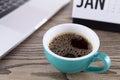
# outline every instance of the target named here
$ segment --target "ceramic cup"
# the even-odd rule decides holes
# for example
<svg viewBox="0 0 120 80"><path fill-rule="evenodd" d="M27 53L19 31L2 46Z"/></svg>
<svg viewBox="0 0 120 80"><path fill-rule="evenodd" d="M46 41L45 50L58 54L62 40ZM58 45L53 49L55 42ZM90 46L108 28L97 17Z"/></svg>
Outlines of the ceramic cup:
<svg viewBox="0 0 120 80"><path fill-rule="evenodd" d="M48 60L55 68L64 73L74 73L82 71L93 72L99 73L103 73L107 71L110 67L111 63L111 61L108 55L102 52L98 52L99 47L100 45L100 41L96 33L91 29L85 26L77 24L69 23L64 23L66 24L61 24L53 27L47 31L43 37L43 42L44 52ZM68 33L66 32L71 32L82 35L83 36L88 39L91 44L92 44L93 48L92 52L91 52L87 55L81 57L73 58L69 58L60 56L52 52L49 48L49 44L53 38L60 34L64 33ZM90 64L96 61L99 60L103 62L104 66L102 67L97 66L93 66Z"/></svg>

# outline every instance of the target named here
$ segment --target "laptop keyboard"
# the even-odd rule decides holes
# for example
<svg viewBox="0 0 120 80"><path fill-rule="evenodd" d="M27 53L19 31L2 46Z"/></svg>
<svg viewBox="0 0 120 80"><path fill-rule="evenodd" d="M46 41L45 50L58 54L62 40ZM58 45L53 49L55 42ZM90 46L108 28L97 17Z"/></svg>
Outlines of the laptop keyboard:
<svg viewBox="0 0 120 80"><path fill-rule="evenodd" d="M1 18L14 10L28 1L30 0L0 0L0 18Z"/></svg>

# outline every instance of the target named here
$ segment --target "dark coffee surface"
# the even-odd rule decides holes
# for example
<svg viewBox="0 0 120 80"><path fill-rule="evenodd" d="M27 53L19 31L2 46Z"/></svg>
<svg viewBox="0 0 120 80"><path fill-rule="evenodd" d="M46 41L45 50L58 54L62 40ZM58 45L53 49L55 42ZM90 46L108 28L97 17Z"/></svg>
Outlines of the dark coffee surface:
<svg viewBox="0 0 120 80"><path fill-rule="evenodd" d="M49 45L50 50L56 54L64 57L74 58L83 56L89 54L92 50L91 42L90 44L89 41L80 35L78 35L74 33L65 33L60 35L59 35L54 38Z"/></svg>

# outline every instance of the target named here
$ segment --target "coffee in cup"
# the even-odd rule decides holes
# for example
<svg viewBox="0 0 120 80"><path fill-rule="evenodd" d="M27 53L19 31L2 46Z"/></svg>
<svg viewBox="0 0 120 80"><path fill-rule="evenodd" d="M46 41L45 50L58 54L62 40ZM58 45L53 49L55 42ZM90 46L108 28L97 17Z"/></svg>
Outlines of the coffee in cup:
<svg viewBox="0 0 120 80"><path fill-rule="evenodd" d="M95 32L91 29L85 26L77 24L70 23L67 23L63 24L57 25L48 30L43 37L43 46L45 55L48 60L55 68L64 73L74 73L83 71L88 72L103 73L107 71L110 67L111 63L110 57L105 53L103 52L99 52L100 41L99 38ZM93 63L97 61L99 61L98 60L103 62L104 66L102 67L90 65Z"/></svg>
<svg viewBox="0 0 120 80"><path fill-rule="evenodd" d="M56 54L63 57L74 58L81 57L86 55L90 53L91 51L92 53L92 46L88 39L87 39L81 35L75 33L69 32L70 33L65 33L58 35L54 38L53 39L50 43L49 46L50 50L54 52Z"/></svg>

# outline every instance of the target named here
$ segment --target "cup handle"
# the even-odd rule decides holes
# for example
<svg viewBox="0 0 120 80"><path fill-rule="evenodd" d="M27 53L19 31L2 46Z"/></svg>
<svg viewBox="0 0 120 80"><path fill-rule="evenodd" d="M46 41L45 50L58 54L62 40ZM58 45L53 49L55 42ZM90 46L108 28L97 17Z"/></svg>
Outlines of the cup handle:
<svg viewBox="0 0 120 80"><path fill-rule="evenodd" d="M94 57L93 61L90 63L92 63L98 60L102 61L104 64L104 66L102 67L98 67L89 65L87 69L85 70L88 72L102 73L106 72L110 67L111 63L110 57L106 54L102 52L98 52L98 55Z"/></svg>

